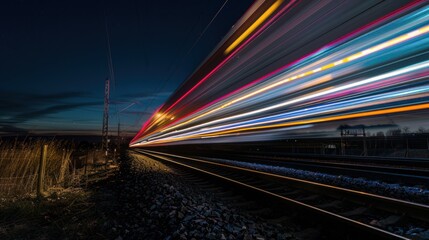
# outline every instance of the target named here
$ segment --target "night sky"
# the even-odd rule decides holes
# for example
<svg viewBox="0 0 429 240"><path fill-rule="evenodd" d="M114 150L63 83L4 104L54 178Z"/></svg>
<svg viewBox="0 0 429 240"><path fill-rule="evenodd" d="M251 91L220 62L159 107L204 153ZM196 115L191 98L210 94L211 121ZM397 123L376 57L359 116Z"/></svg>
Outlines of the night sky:
<svg viewBox="0 0 429 240"><path fill-rule="evenodd" d="M80 1L69 1L17 0L3 2L0 11L0 79L0 135L52 134L56 135L71 134L101 134L103 107L104 82L109 73L106 26L109 34L115 80L111 85L110 129L115 132L120 119L122 131L131 136L139 130L142 124L198 66L254 1L248 0L205 1L193 0L171 1Z"/></svg>

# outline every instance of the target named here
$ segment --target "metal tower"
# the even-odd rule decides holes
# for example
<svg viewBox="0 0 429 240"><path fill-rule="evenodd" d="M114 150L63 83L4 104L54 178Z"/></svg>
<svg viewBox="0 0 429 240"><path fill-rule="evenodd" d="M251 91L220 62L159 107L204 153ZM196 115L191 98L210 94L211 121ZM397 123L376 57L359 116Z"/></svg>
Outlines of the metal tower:
<svg viewBox="0 0 429 240"><path fill-rule="evenodd" d="M107 156L108 151L108 147L109 141L108 136L109 130L108 132L109 108L109 104L110 88L110 84L109 79L106 79L105 84L104 104L103 124L102 129L102 151L104 151L106 156Z"/></svg>

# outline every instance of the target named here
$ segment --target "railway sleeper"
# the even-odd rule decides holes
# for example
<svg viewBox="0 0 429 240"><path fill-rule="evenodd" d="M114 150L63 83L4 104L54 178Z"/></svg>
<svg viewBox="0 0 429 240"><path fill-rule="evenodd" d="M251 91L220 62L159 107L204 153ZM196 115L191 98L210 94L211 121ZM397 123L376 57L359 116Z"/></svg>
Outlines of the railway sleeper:
<svg viewBox="0 0 429 240"><path fill-rule="evenodd" d="M326 203L324 203L317 205L316 206L316 207L324 209L340 209L342 206L342 202L338 200L334 200Z"/></svg>
<svg viewBox="0 0 429 240"><path fill-rule="evenodd" d="M348 217L354 216L361 215L367 212L368 210L368 208L366 207L359 207L357 208L356 208L352 210L345 212L340 213L340 215Z"/></svg>
<svg viewBox="0 0 429 240"><path fill-rule="evenodd" d="M399 222L403 217L401 216L396 215L392 215L390 216L389 216L380 220L373 220L369 223L372 225L377 226L383 228L387 227L387 226L395 224Z"/></svg>
<svg viewBox="0 0 429 240"><path fill-rule="evenodd" d="M319 199L320 199L321 196L320 195L312 194L314 195L301 196L295 199L295 200L302 201L313 201Z"/></svg>

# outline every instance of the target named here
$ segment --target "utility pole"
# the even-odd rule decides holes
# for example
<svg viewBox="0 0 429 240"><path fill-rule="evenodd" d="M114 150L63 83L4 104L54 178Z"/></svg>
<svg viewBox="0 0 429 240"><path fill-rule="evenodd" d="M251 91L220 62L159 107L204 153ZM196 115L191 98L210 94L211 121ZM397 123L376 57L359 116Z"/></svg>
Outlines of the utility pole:
<svg viewBox="0 0 429 240"><path fill-rule="evenodd" d="M117 145L118 145L117 149L119 150L120 146L121 146L121 142L120 129L120 122L118 122L118 127L117 131L118 129L117 136Z"/></svg>
<svg viewBox="0 0 429 240"><path fill-rule="evenodd" d="M102 128L102 150L105 154L106 164L107 166L107 156L109 148L109 142L108 135L109 131L108 127L109 113L109 104L110 88L110 84L109 79L106 79L105 84L104 103L103 125Z"/></svg>

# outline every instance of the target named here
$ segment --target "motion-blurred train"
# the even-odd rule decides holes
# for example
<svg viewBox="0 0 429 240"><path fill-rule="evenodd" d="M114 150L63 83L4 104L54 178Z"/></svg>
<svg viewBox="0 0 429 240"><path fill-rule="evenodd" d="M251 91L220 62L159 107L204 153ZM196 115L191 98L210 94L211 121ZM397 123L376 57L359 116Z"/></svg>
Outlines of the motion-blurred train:
<svg viewBox="0 0 429 240"><path fill-rule="evenodd" d="M197 143L257 142L284 139L310 138L317 139L337 137L360 131L364 134L387 134L398 129L406 129L410 132L423 131L429 127L428 117L429 97L429 1L407 1L309 0L261 0L254 3L218 45L211 54L197 69L143 125L141 130L129 144L134 147Z"/></svg>

